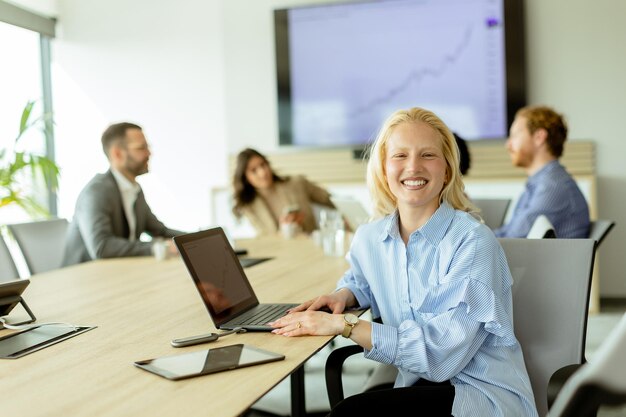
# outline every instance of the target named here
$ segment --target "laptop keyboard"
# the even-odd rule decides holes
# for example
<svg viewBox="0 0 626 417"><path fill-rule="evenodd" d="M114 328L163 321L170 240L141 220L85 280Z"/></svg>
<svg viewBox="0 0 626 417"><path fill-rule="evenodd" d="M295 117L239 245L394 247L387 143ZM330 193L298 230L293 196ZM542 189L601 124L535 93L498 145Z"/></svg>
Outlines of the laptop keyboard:
<svg viewBox="0 0 626 417"><path fill-rule="evenodd" d="M293 306L291 305L278 305L269 304L265 305L261 305L247 314L245 314L237 320L237 325L265 325L269 322L271 322L285 315L286 310Z"/></svg>

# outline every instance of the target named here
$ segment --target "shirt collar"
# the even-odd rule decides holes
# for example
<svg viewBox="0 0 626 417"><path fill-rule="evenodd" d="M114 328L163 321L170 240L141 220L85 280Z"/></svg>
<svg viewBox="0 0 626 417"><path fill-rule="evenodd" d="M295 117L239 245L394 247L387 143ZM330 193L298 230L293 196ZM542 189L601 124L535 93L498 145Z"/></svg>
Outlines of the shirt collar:
<svg viewBox="0 0 626 417"><path fill-rule="evenodd" d="M139 184L135 182L132 182L121 173L113 168L111 168L112 175L113 175L119 188L122 193L128 192L132 192L138 194L140 190Z"/></svg>
<svg viewBox="0 0 626 417"><path fill-rule="evenodd" d="M553 160L544 165L541 169L528 178L527 185L533 185L544 181L544 178L549 177L561 166L558 160Z"/></svg>
<svg viewBox="0 0 626 417"><path fill-rule="evenodd" d="M385 218L383 229L379 237L380 240L383 241L388 237L394 239L400 237L399 228L399 223L398 221L399 213L397 209Z"/></svg>
<svg viewBox="0 0 626 417"><path fill-rule="evenodd" d="M427 222L414 233L421 233L433 246L437 246L444 236L452 221L456 211L447 203L443 202ZM388 238L395 239L400 238L399 225L399 214L397 208L393 213L388 216L385 222L380 238L381 241Z"/></svg>

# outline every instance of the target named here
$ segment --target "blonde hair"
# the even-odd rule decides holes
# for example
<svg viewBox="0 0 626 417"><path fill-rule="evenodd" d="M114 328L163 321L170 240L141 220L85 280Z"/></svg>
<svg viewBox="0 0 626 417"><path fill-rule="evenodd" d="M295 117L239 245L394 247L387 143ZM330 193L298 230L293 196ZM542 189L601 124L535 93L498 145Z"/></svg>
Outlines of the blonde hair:
<svg viewBox="0 0 626 417"><path fill-rule="evenodd" d="M367 167L367 183L373 202L373 206L376 217L381 217L392 213L396 210L397 204L396 198L391 191L387 182L385 169L386 151L386 145L394 129L402 123L425 123L436 131L441 140L441 147L446 163L447 180L440 194L439 202L446 202L456 209L476 214L478 211L465 194L463 181L459 166L459 151L453 134L441 119L432 112L418 107L397 111L387 118L373 143L369 149L369 159Z"/></svg>

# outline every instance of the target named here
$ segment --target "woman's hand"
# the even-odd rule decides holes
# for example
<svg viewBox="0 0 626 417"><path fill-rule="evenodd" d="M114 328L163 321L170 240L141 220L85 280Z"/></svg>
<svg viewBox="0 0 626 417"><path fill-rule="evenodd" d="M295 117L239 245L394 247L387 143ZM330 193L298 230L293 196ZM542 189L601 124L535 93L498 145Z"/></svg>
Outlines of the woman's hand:
<svg viewBox="0 0 626 417"><path fill-rule="evenodd" d="M345 288L329 294L323 295L311 300L306 301L299 305L289 310L288 313L298 312L306 310L312 311L317 310L327 310L336 314L342 313L347 308L352 306L357 302L351 291Z"/></svg>
<svg viewBox="0 0 626 417"><path fill-rule="evenodd" d="M304 221L304 213L298 210L299 211L294 211L284 214L279 218L279 222L280 224L289 223L295 223L301 226L303 226L302 225Z"/></svg>
<svg viewBox="0 0 626 417"><path fill-rule="evenodd" d="M356 305L356 299L349 289L344 288L335 292L321 296L303 303L289 310L287 315L269 324L274 328L273 333L288 336L317 335L334 335L341 334L344 328L344 320L342 314L346 307L350 307ZM330 312L320 310L329 310Z"/></svg>
<svg viewBox="0 0 626 417"><path fill-rule="evenodd" d="M306 310L307 311L292 312L269 324L273 327L272 333L287 336L320 335L336 335L341 333L344 328L344 322L343 315L339 314L332 314L320 311Z"/></svg>

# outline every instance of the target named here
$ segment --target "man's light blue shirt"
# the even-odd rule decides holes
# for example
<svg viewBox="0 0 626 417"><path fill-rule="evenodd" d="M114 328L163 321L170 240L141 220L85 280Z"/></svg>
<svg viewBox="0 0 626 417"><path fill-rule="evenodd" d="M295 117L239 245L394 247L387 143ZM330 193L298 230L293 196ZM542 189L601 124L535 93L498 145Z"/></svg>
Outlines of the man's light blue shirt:
<svg viewBox="0 0 626 417"><path fill-rule="evenodd" d="M553 226L557 238L588 238L590 222L588 205L576 182L558 161L554 160L543 167L537 172L528 178L525 189L520 197L509 222L494 231L496 237L525 238L539 215L545 215Z"/></svg>
<svg viewBox="0 0 626 417"><path fill-rule="evenodd" d="M396 366L399 370L395 387L411 386L421 378L436 382L450 380L455 389L453 416L537 416L533 395L520 346L513 332L511 284L512 279L503 250L490 229L468 214L443 203L426 224L412 234L406 247L399 233L398 212L358 228L347 258L351 267L338 283L338 288L350 288L362 308L371 308L373 316L382 318L383 324L372 323L372 349L364 351L367 358Z"/></svg>

